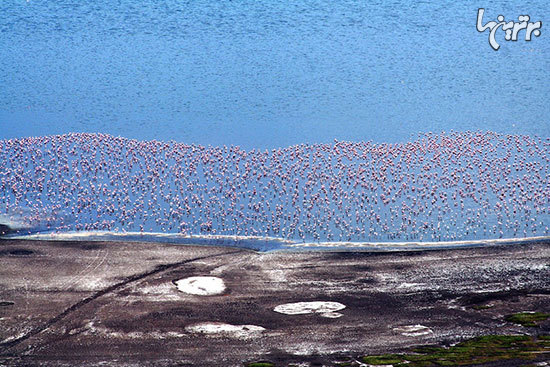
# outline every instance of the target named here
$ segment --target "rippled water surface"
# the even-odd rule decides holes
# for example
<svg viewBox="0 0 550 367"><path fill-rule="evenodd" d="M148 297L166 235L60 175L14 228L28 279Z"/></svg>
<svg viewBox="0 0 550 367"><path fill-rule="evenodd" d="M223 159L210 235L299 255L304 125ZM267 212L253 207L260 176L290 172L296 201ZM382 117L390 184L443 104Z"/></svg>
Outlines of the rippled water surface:
<svg viewBox="0 0 550 367"><path fill-rule="evenodd" d="M2 232L57 232L70 236L97 237L97 231L141 239L147 235L156 240L226 244L268 250L292 243L333 246L369 242L483 241L491 239L543 238L550 235L550 33L546 31L549 7L546 1L443 2L439 1L135 1L6 0L0 3L0 219ZM503 30L497 31L498 52L489 47L488 34L476 31L477 8L485 6L484 24L501 14L509 21L525 15L543 23L540 35L527 42L523 31L516 42L505 42Z"/></svg>
<svg viewBox="0 0 550 367"><path fill-rule="evenodd" d="M72 132L101 132L130 138L168 140L211 145L234 144L247 149L282 147L300 143L327 143L334 139L358 141L403 142L418 132L481 129L505 133L549 136L550 34L545 29L549 9L546 1L439 2L379 1L91 1L5 0L0 6L0 138L35 136ZM530 14L532 21L543 21L542 34L531 41L505 42L503 31L497 35L502 47L497 53L489 47L487 34L475 30L477 7L486 6L486 21L496 19L498 13L516 21L519 14Z"/></svg>

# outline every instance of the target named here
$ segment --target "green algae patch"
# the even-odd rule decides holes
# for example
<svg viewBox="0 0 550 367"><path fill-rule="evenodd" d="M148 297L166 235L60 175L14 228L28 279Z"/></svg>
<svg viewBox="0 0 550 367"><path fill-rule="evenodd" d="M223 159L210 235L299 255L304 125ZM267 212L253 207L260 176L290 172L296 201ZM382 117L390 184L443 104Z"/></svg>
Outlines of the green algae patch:
<svg viewBox="0 0 550 367"><path fill-rule="evenodd" d="M488 335L468 340L448 348L436 346L423 346L412 349L411 353L399 354L373 355L362 357L362 362L372 365L392 365L396 367L425 367L479 365L507 360L530 360L543 353L550 353L549 336L534 338L527 336Z"/></svg>
<svg viewBox="0 0 550 367"><path fill-rule="evenodd" d="M539 312L524 312L508 315L505 318L506 321L514 323L521 325L525 327L537 327L539 322L547 320L550 316L550 314Z"/></svg>
<svg viewBox="0 0 550 367"><path fill-rule="evenodd" d="M369 356L363 357L362 360L365 363L373 365L383 365L398 364L404 362L404 359L402 355L392 354L385 354L387 355Z"/></svg>
<svg viewBox="0 0 550 367"><path fill-rule="evenodd" d="M275 364L274 364L270 362L254 362L246 364L246 367L275 367Z"/></svg>

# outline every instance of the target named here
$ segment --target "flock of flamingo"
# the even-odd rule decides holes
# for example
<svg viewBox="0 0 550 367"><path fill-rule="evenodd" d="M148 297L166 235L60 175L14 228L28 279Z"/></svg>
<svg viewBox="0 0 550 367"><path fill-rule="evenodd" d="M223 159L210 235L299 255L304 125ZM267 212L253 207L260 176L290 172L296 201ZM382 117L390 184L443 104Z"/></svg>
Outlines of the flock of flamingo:
<svg viewBox="0 0 550 367"><path fill-rule="evenodd" d="M550 235L550 139L490 132L421 133L414 141L394 144L336 141L329 144L305 144L270 150L244 150L235 146L216 147L157 141L141 141L101 134L73 133L64 135L0 140L0 213L23 213L26 224L54 231L176 232L187 235L228 235L276 237L298 241L445 241L492 238L509 238Z"/></svg>

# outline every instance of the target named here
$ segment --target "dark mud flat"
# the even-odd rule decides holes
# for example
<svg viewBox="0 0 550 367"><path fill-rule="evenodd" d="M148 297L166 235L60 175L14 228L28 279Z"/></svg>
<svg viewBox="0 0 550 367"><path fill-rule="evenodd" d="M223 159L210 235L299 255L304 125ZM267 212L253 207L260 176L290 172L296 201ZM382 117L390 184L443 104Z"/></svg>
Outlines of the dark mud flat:
<svg viewBox="0 0 550 367"><path fill-rule="evenodd" d="M412 347L422 345L448 346L481 335L546 335L550 333L550 320L537 321L536 326L524 326L510 321L509 315L522 311L550 313L550 243L448 250L384 253L352 252L258 253L238 249L146 243L67 242L1 240L0 248L0 365L90 366L243 366L250 362L268 361L277 366L334 366L340 362L355 363L364 355L407 351ZM317 313L292 315L277 313L273 309L282 303L328 301L342 303L347 308L337 311L343 316L330 318ZM213 276L223 279L227 289L218 295L195 295L180 292L173 281L192 276ZM235 331L216 333L195 332L188 327L205 322L247 326ZM533 360L505 360L488 364L494 366L519 366L550 361L550 355L545 351L533 354Z"/></svg>

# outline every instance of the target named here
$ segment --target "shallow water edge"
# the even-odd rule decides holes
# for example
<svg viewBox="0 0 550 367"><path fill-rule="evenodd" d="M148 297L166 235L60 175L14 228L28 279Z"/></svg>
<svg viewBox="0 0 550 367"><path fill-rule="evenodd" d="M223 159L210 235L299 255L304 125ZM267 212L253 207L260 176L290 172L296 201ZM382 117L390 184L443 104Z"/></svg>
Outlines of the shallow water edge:
<svg viewBox="0 0 550 367"><path fill-rule="evenodd" d="M521 245L550 242L550 236L542 236L519 238L507 238L455 241L425 242L415 242L411 241L403 242L299 242L273 237L242 236L202 235L189 236L172 233L146 233L128 232L122 233L103 231L84 231L80 232L52 233L38 233L23 235L14 234L2 237L8 239L34 240L41 241L90 241L113 242L136 242L165 243L177 245L225 247L248 249L259 252L297 252L310 251L379 252L412 251L433 250L480 247Z"/></svg>

